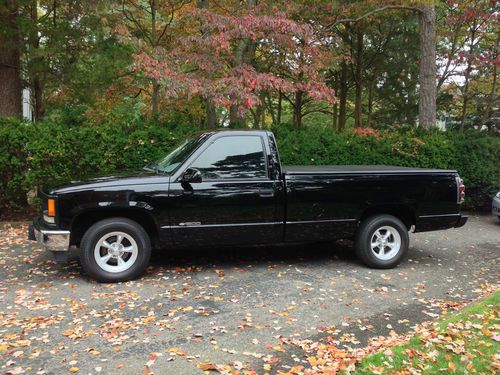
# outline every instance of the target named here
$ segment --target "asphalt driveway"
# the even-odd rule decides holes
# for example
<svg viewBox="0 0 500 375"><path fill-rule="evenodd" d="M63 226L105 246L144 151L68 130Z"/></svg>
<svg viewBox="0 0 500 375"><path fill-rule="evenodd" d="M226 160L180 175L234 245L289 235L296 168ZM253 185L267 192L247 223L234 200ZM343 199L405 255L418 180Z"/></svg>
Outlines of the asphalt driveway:
<svg viewBox="0 0 500 375"><path fill-rule="evenodd" d="M413 325L437 317L441 312L458 307L478 297L484 290L495 288L499 284L500 220L490 216L473 216L464 228L411 235L411 248L407 257L398 268L390 270L373 270L365 268L353 256L347 243L268 248L241 248L154 254L148 274L139 280L120 284L97 284L81 274L77 252L72 253L70 264L54 264L41 247L26 240L26 224L0 223L0 373L12 373L195 374L203 370L271 372L289 371L293 365L309 369L316 366L303 350L332 337L338 347L353 350L365 347L372 337L394 335L408 331Z"/></svg>

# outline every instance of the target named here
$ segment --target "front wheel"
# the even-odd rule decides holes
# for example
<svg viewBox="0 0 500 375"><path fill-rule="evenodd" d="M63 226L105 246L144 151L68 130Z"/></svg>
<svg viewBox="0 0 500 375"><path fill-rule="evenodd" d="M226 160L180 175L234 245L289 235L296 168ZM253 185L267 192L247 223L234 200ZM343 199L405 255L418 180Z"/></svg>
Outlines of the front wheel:
<svg viewBox="0 0 500 375"><path fill-rule="evenodd" d="M131 220L123 218L111 218L97 222L88 229L82 239L80 247L80 257L82 266L87 274L99 282L119 282L133 279L141 275L148 265L151 253L151 245L149 237L143 227Z"/></svg>
<svg viewBox="0 0 500 375"><path fill-rule="evenodd" d="M409 237L407 227L397 218L390 215L377 215L370 217L363 221L358 229L355 240L355 248L356 254L361 261L370 267L383 269L392 268L399 264L407 251L409 244Z"/></svg>

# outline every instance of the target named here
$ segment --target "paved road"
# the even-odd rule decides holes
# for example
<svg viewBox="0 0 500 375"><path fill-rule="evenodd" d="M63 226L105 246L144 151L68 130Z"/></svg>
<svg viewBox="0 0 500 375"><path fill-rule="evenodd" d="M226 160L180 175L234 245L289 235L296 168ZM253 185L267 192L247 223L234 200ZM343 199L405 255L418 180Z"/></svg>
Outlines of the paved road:
<svg viewBox="0 0 500 375"><path fill-rule="evenodd" d="M339 345L363 347L370 337L406 332L415 324L435 317L444 308L475 299L484 285L499 283L500 221L492 216L472 217L465 228L412 235L409 255L400 266L392 270L373 270L365 268L354 258L347 244L313 245L302 247L227 249L209 252L156 253L147 276L133 282L110 285L98 284L81 275L77 252L73 253L69 265L54 264L40 247L25 240L26 224L0 224L0 373L100 373L136 374L153 372L157 374L201 374L198 363L231 364L234 368L254 369L256 373L283 371L296 364L308 365L303 352L287 342L316 342L332 334L339 338Z"/></svg>

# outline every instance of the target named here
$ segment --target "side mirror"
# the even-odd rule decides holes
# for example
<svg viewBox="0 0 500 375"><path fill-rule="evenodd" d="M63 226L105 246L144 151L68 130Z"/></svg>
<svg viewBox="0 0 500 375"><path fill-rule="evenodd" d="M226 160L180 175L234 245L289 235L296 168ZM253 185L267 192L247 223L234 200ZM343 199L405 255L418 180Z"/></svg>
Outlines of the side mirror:
<svg viewBox="0 0 500 375"><path fill-rule="evenodd" d="M181 178L181 182L184 183L201 183L202 181L202 176L201 171L195 168L188 168L184 173Z"/></svg>

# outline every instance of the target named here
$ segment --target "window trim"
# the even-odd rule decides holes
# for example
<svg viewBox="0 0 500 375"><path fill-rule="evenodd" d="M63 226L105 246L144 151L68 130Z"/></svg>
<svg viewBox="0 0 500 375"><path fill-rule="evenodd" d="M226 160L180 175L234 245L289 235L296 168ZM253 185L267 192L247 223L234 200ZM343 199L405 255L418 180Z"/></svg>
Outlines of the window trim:
<svg viewBox="0 0 500 375"><path fill-rule="evenodd" d="M204 153L210 146L219 140L230 137L256 137L260 139L261 144L262 148L262 152L264 156L264 163L265 173L266 177L252 178L245 177L243 178L236 178L202 179L202 182L213 182L236 181L241 181L264 182L271 181L269 167L268 153L267 152L266 144L261 134L224 134L216 137L212 140L208 141L206 145L199 153L186 167L181 174L191 167Z"/></svg>

